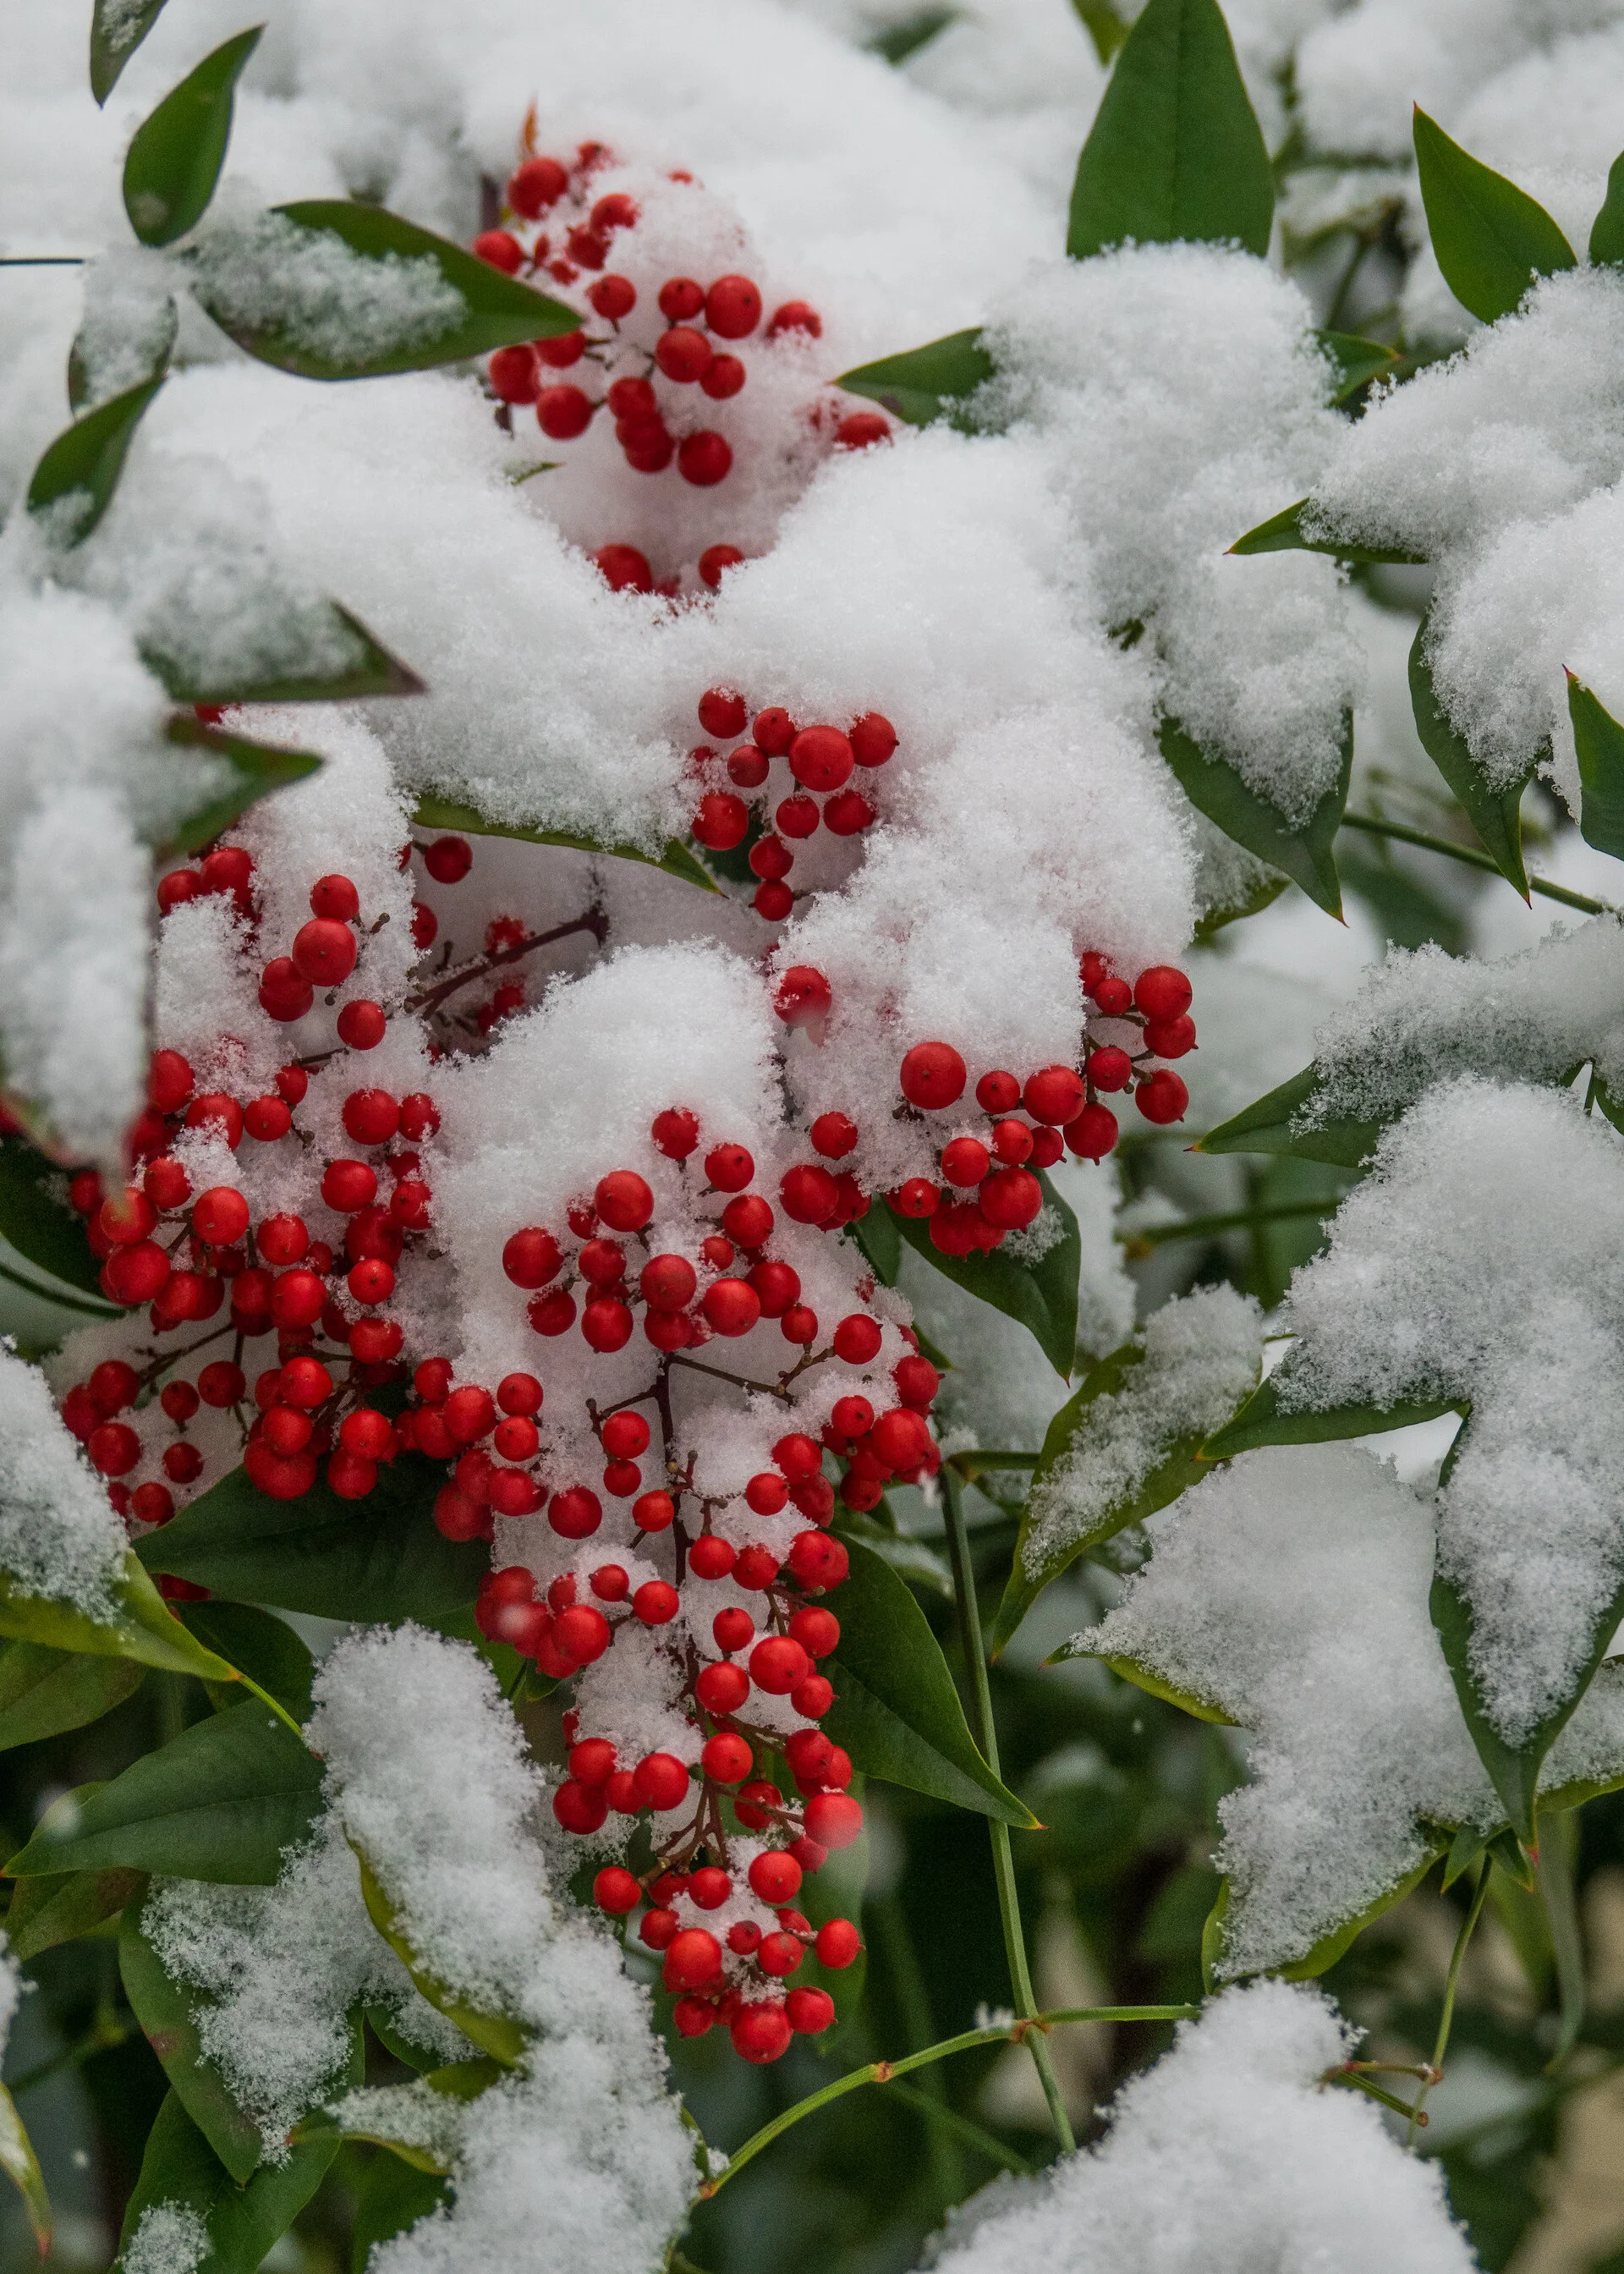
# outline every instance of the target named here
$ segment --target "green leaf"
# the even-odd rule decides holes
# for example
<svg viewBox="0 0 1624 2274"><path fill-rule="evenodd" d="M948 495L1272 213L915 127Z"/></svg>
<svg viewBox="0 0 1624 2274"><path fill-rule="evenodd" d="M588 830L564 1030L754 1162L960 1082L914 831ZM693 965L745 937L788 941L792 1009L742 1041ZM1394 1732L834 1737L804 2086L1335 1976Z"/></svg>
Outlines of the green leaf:
<svg viewBox="0 0 1624 2274"><path fill-rule="evenodd" d="M1182 1690L1139 1661L1127 1657L1108 1656L1102 1662L1111 1670L1137 1687L1200 1721L1220 1726L1236 1726L1229 1714L1194 1693ZM1063 1663L1073 1659L1097 1656L1096 1653L1086 1647L1086 1630L1049 1654L1045 1664Z"/></svg>
<svg viewBox="0 0 1624 2274"><path fill-rule="evenodd" d="M1035 1818L989 1768L972 1738L949 1668L928 1622L903 1580L868 1547L849 1538L850 1573L826 1599L842 1630L837 1651L823 1666L835 1690L835 1700L822 1725L863 1773L1026 1829L1039 1828Z"/></svg>
<svg viewBox="0 0 1624 2274"><path fill-rule="evenodd" d="M1118 14L1109 0L1071 0L1074 11L1092 39L1099 62L1107 67L1127 37L1130 26Z"/></svg>
<svg viewBox="0 0 1624 2274"><path fill-rule="evenodd" d="M286 1708L294 1720L302 1723L310 1717L314 1666L310 1649L286 1622L267 1611L248 1605L213 1600L181 1605L179 1615L191 1633L249 1677Z"/></svg>
<svg viewBox="0 0 1624 2274"><path fill-rule="evenodd" d="M358 618L336 602L324 601L325 628L304 667L281 651L259 666L214 680L193 669L188 661L167 654L153 638L142 648L142 659L177 702L228 706L247 703L329 702L374 695L405 696L427 692L425 681L385 647ZM253 753L266 747L242 742L240 750L252 768ZM350 659L335 668L328 658L341 652Z"/></svg>
<svg viewBox="0 0 1624 2274"><path fill-rule="evenodd" d="M49 444L34 470L26 496L28 512L38 516L63 501L72 501L71 511L53 518L53 531L69 546L79 545L92 533L109 507L139 421L163 383L161 376L124 391L74 422Z"/></svg>
<svg viewBox="0 0 1624 2274"><path fill-rule="evenodd" d="M98 1292L100 1266L89 1246L83 1218L49 1189L62 1176L53 1163L19 1137L0 1138L0 1234L25 1258L57 1280L89 1293ZM116 1307L109 1306L109 1316L119 1314Z"/></svg>
<svg viewBox="0 0 1624 2274"><path fill-rule="evenodd" d="M953 7L932 6L880 32L863 42L868 52L878 55L896 68L931 42L946 27L959 18L959 11Z"/></svg>
<svg viewBox="0 0 1624 2274"><path fill-rule="evenodd" d="M192 230L210 204L223 164L231 129L236 84L261 38L263 25L239 34L216 49L168 94L137 130L127 152L123 184L125 209L136 236L148 246L165 246Z"/></svg>
<svg viewBox="0 0 1624 2274"><path fill-rule="evenodd" d="M9 1576L0 1571L0 1634L62 1650L132 1659L162 1669L194 1675L205 1680L231 1681L235 1669L196 1641L171 1614L132 1550L129 1552L111 1591L116 1608L111 1622L99 1622L65 1602L24 1593Z"/></svg>
<svg viewBox="0 0 1624 2274"><path fill-rule="evenodd" d="M1564 234L1543 207L1506 178L1468 154L1417 106L1414 111L1413 132L1418 174L1433 250L1444 278L1459 302L1481 320L1489 324L1515 310L1537 278L1575 267L1575 256Z"/></svg>
<svg viewBox="0 0 1624 2274"><path fill-rule="evenodd" d="M1130 1343L1101 1359L1091 1368L1076 1395L1051 1419L1021 1518L1009 1578L994 1624L990 1647L995 1657L1006 1646L1042 1592L1076 1560L1131 1525L1141 1521L1174 1501L1207 1472L1197 1458L1202 1434L1193 1432L1172 1442L1137 1487L1120 1497L1091 1525L1052 1549L1035 1575L1029 1572L1025 1552L1033 1529L1033 1502L1044 1480L1079 1446L1086 1451L1097 1400L1116 1394L1145 1355L1142 1345Z"/></svg>
<svg viewBox="0 0 1624 2274"><path fill-rule="evenodd" d="M961 1258L945 1255L930 1243L927 1221L893 1216L901 1239L954 1284L1029 1328L1057 1374L1069 1380L1075 1366L1077 1302L1081 1261L1080 1235L1073 1212L1056 1190L1045 1171L1037 1171L1046 1207L1056 1212L1063 1234L1033 1267L1000 1250ZM890 1205L876 1195L868 1215Z"/></svg>
<svg viewBox="0 0 1624 2274"><path fill-rule="evenodd" d="M119 335L117 360L126 372L139 354L145 365L142 376L146 381L157 382L168 371L178 331L178 307L172 295L155 302ZM70 407L77 415L88 404L95 373L86 359L82 329L71 345L67 370L67 389Z"/></svg>
<svg viewBox="0 0 1624 2274"><path fill-rule="evenodd" d="M25 1963L49 1949L93 1934L117 1917L129 1901L147 1885L147 1873L111 1869L104 1871L37 1875L17 1881L4 1921L5 1934L13 1956ZM79 1797L102 1787L79 1787Z"/></svg>
<svg viewBox="0 0 1624 2274"><path fill-rule="evenodd" d="M165 4L165 0L95 0L90 39L90 85L97 106L103 106L129 60L149 33Z"/></svg>
<svg viewBox="0 0 1624 2274"><path fill-rule="evenodd" d="M1569 712L1575 736L1582 787L1581 834L1588 844L1616 857L1624 857L1624 729L1592 693L1570 672L1567 674Z"/></svg>
<svg viewBox="0 0 1624 2274"><path fill-rule="evenodd" d="M197 1723L92 1794L71 1818L49 1829L44 1825L4 1869L14 1876L122 1867L230 1884L274 1885L280 1873L282 1850L304 1840L320 1805L321 1766L261 1702L252 1700Z"/></svg>
<svg viewBox="0 0 1624 2274"><path fill-rule="evenodd" d="M1451 1580L1436 1571L1431 1588L1430 1610L1454 1683L1463 1716L1484 1767L1506 1808L1512 1828L1528 1848L1538 1846L1535 1816L1538 1780L1545 1758L1597 1675L1624 1614L1624 1583L1620 1583L1593 1623L1588 1656L1568 1689L1518 1746L1510 1746L1491 1720L1469 1661L1473 1629L1470 1606Z"/></svg>
<svg viewBox="0 0 1624 2274"><path fill-rule="evenodd" d="M833 1531L844 1540L858 1540L883 1561L906 1583L951 1600L954 1590L951 1572L944 1562L924 1540L890 1530L869 1515L838 1508Z"/></svg>
<svg viewBox="0 0 1624 2274"><path fill-rule="evenodd" d="M1332 406L1342 404L1369 381L1387 373L1399 360L1398 350L1357 336L1321 329L1314 336L1335 369L1332 393L1329 398Z"/></svg>
<svg viewBox="0 0 1624 2274"><path fill-rule="evenodd" d="M1320 1976L1342 1957L1363 1931L1417 1887L1448 1846L1447 1837L1441 1835L1432 1841L1422 1860L1365 1909L1321 1937L1301 1959L1270 1970L1289 1981L1306 1981Z"/></svg>
<svg viewBox="0 0 1624 2274"><path fill-rule="evenodd" d="M496 823L485 817L474 808L434 796L420 798L414 817L415 826L515 839L523 841L560 846L649 864L708 892L717 892L720 888L689 848L676 840L668 840L663 853L657 856L628 843L611 843L576 833Z"/></svg>
<svg viewBox="0 0 1624 2274"><path fill-rule="evenodd" d="M375 2157L360 2184L353 2225L350 2274L365 2274L374 2245L387 2240L431 2214L449 2200L449 2189L445 2179L420 2172L392 2155Z"/></svg>
<svg viewBox="0 0 1624 2274"><path fill-rule="evenodd" d="M184 715L170 719L164 731L169 742L179 748L195 749L229 760L237 777L234 787L212 796L175 829L160 849L165 854L192 852L208 844L262 795L312 774L323 763L316 755L256 743L238 734L207 726L194 718Z"/></svg>
<svg viewBox="0 0 1624 2274"><path fill-rule="evenodd" d="M1589 258L1593 266L1624 264L1624 155L1620 155L1610 169L1605 200L1593 223L1589 242Z"/></svg>
<svg viewBox="0 0 1624 2274"><path fill-rule="evenodd" d="M482 1541L451 1542L434 1527L432 1506L445 1473L417 1455L407 1455L382 1469L376 1489L362 1502L342 1500L322 1480L299 1500L277 1501L258 1493L241 1467L228 1474L134 1550L150 1568L206 1585L214 1594L286 1610L366 1623L430 1622L473 1602L490 1557Z"/></svg>
<svg viewBox="0 0 1624 2274"><path fill-rule="evenodd" d="M1335 538L1316 538L1304 533L1303 517L1312 508L1312 500L1306 497L1284 508L1241 537L1228 549L1231 554L1245 556L1289 550L1302 550L1326 553L1345 562L1425 565L1425 557L1395 547L1368 546Z"/></svg>
<svg viewBox="0 0 1624 2274"><path fill-rule="evenodd" d="M1218 931L1233 922L1251 918L1270 906L1288 887L1291 880L1283 873L1260 866L1254 873L1255 880L1249 888L1242 885L1234 900L1209 903L1195 926L1193 944L1208 946Z"/></svg>
<svg viewBox="0 0 1624 2274"><path fill-rule="evenodd" d="M996 365L982 343L982 328L975 327L846 372L833 383L845 391L872 399L894 416L914 426L928 426L944 416L958 425L959 407L996 373Z"/></svg>
<svg viewBox="0 0 1624 2274"><path fill-rule="evenodd" d="M171 2088L149 2133L139 2180L125 2212L120 2240L121 2253L129 2247L147 2210L172 2206L194 2213L207 2228L208 2245L196 2274L256 2274L269 2251L316 2191L338 2148L336 2136L294 2145L285 2164L265 2167L240 2188Z"/></svg>
<svg viewBox="0 0 1624 2274"><path fill-rule="evenodd" d="M1318 1069L1312 1065L1193 1143L1192 1151L1207 1154L1250 1153L1288 1156L1352 1167L1359 1166L1373 1151L1380 1138L1381 1124L1350 1120L1328 1121L1300 1133L1292 1126L1296 1116L1318 1088Z"/></svg>
<svg viewBox="0 0 1624 2274"><path fill-rule="evenodd" d="M847 1224L845 1231L868 1261L879 1283L894 1288L900 1269L903 1243L898 1220L883 1199L876 1196L864 1215Z"/></svg>
<svg viewBox="0 0 1624 2274"><path fill-rule="evenodd" d="M239 2108L215 2065L203 2055L194 2012L212 2002L200 1992L177 1984L169 1977L140 1924L141 1905L133 1901L125 1908L119 1937L119 1968L125 1992L146 2037L187 2112L238 2186L244 2185L263 2159L263 2142L258 2126Z"/></svg>
<svg viewBox="0 0 1624 2274"><path fill-rule="evenodd" d="M1454 728L1438 702L1425 651L1431 618L1424 618L1417 632L1409 658L1410 689L1417 730L1425 749L1469 817L1477 834L1503 875L1527 901L1530 896L1522 849L1520 812L1522 796L1538 765L1537 758L1510 787L1498 791L1490 787L1463 738Z"/></svg>
<svg viewBox="0 0 1624 2274"><path fill-rule="evenodd" d="M252 249L240 257L233 250L216 269L200 267L193 292L208 314L245 352L286 371L317 380L339 380L432 367L482 356L496 348L578 330L581 314L476 258L461 247L378 206L320 199L276 207L273 213L310 236L309 248L320 260L317 274L301 273L297 238L254 267ZM390 340L367 336L379 328L376 312L365 315L360 342L349 351L335 346L333 335L342 312L327 267L335 249L342 247L378 267L370 277L361 271L357 281L387 301L403 262L432 264L462 303L460 314L448 309L445 328L426 335L420 327ZM244 302L232 297L246 265L252 289Z"/></svg>
<svg viewBox="0 0 1624 2274"><path fill-rule="evenodd" d="M1337 781L1320 798L1303 829L1294 832L1279 809L1250 788L1229 761L1207 755L1171 718L1163 718L1157 731L1162 753L1190 801L1234 841L1291 877L1316 904L1340 919L1342 912L1341 888L1335 861L1335 841L1346 802L1353 749L1352 713L1344 712Z"/></svg>
<svg viewBox="0 0 1624 2274"><path fill-rule="evenodd" d="M1218 0L1149 0L1125 40L1079 159L1071 199L1066 252L1077 260L1130 239L1143 243L1237 241L1260 258L1268 251L1274 207L1274 179L1267 152L1247 95Z"/></svg>
<svg viewBox="0 0 1624 2274"><path fill-rule="evenodd" d="M0 1751L90 1724L133 1693L145 1678L145 1667L130 1660L72 1653L18 1639L0 1647Z"/></svg>
<svg viewBox="0 0 1624 2274"><path fill-rule="evenodd" d="M365 1854L357 1848L362 1889L368 1914L381 1937L401 1960L421 1994L458 2027L471 2042L507 2069L520 2062L529 2041L528 2032L508 2016L477 2010L450 1989L424 1964L397 1922L394 1905Z"/></svg>
<svg viewBox="0 0 1624 2274"><path fill-rule="evenodd" d="M1319 1410L1282 1410L1279 1400L1279 1372L1265 1380L1229 1423L1206 1439L1199 1450L1199 1461L1207 1465L1261 1446L1316 1443L1365 1436L1416 1425L1464 1410L1461 1401L1451 1399L1399 1401L1385 1407L1357 1404Z"/></svg>
<svg viewBox="0 0 1624 2274"><path fill-rule="evenodd" d="M52 2233L51 2208L40 2165L9 2090L0 2084L0 2165L20 2195L42 2260L49 2254Z"/></svg>

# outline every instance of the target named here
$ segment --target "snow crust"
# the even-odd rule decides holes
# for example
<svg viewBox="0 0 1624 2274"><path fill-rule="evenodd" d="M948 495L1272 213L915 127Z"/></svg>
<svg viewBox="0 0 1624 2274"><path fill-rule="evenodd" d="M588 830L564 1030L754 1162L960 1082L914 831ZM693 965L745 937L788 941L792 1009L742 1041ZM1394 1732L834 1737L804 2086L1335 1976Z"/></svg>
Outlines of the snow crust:
<svg viewBox="0 0 1624 2274"><path fill-rule="evenodd" d="M124 1558L125 1539L103 1488L60 1419L42 1374L17 1357L10 1344L0 1344L0 1564L20 1593L64 1601L94 1617L107 1619L113 1614L112 1584Z"/></svg>

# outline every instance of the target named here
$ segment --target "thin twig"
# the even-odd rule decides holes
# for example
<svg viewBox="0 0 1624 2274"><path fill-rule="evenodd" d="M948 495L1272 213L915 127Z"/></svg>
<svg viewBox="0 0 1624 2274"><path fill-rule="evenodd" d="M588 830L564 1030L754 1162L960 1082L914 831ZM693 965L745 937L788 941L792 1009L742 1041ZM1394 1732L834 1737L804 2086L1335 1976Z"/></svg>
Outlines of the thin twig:
<svg viewBox="0 0 1624 2274"><path fill-rule="evenodd" d="M1468 1947L1478 1921L1488 1892L1492 1864L1486 1856L1483 1856L1477 1886L1455 1941L1447 1976L1442 2009L1430 2066L1435 2080L1441 2075L1452 2027L1453 2015L1460 1977ZM1417 2127L1427 2121L1424 2109L1432 2082L1424 2080L1414 2102L1406 2145L1413 2147Z"/></svg>
<svg viewBox="0 0 1624 2274"><path fill-rule="evenodd" d="M535 950L584 930L591 933L600 946L607 932L607 918L601 909L594 907L579 917L527 937L509 947L485 955L431 988L409 998L409 1007L422 1013L432 1013L451 995L464 986L486 977L498 969L516 961Z"/></svg>
<svg viewBox="0 0 1624 2274"><path fill-rule="evenodd" d="M1493 874L1501 874L1499 865L1490 854L1403 825L1360 815L1344 814L1341 826L1410 844ZM1620 914L1615 906L1575 892L1538 876L1529 877L1530 891L1591 915Z"/></svg>

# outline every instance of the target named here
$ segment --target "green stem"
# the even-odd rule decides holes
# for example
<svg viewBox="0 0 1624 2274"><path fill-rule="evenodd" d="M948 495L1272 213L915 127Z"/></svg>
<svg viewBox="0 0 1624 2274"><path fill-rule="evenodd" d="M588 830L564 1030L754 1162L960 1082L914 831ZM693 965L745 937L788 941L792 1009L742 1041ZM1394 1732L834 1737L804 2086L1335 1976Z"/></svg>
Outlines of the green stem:
<svg viewBox="0 0 1624 2274"><path fill-rule="evenodd" d="M1184 1240L1207 1239L1274 1222L1332 1214L1340 1205L1340 1195L1311 1200L1277 1202L1153 1225L1116 1235L1130 1259L1150 1254L1162 1246Z"/></svg>
<svg viewBox="0 0 1624 2274"><path fill-rule="evenodd" d="M1410 844L1491 873L1500 874L1498 864L1489 854L1403 825L1360 815L1344 814L1341 826ZM1616 907L1538 877L1529 877L1530 891L1591 915L1620 914Z"/></svg>
<svg viewBox="0 0 1624 2274"><path fill-rule="evenodd" d="M1419 2098L1414 2106L1394 2093L1379 2086L1364 2075L1342 2071L1324 2081L1332 2084L1360 2091L1395 2112L1410 2118L1412 2134L1417 2125L1423 2125L1428 2120L1421 2111Z"/></svg>
<svg viewBox="0 0 1624 2274"><path fill-rule="evenodd" d="M85 265L85 256L7 256L0 258L0 267L19 267L73 266Z"/></svg>
<svg viewBox="0 0 1624 2274"><path fill-rule="evenodd" d="M268 1707L303 1743L304 1732L299 1723L280 1701L245 1674L237 1669L237 1679Z"/></svg>
<svg viewBox="0 0 1624 2274"><path fill-rule="evenodd" d="M752 2135L731 2157L722 2173L703 2184L698 2193L705 2200L712 2196L777 2137L811 2113L853 2091L874 2083L891 2084L896 2078L962 2051L1041 2036L1041 2031L1062 2023L1176 2020L1193 2018L1200 2009L1190 2004L1135 2007L1123 2006L1060 2009L1032 2016L1028 2021L986 2026L967 2031L893 2062L877 2061L851 2072L792 2106Z"/></svg>
<svg viewBox="0 0 1624 2274"><path fill-rule="evenodd" d="M945 1465L940 1472L966 1670L973 1685L979 1742L983 1757L996 1777L1001 1773L988 1668L959 1478ZM1029 2020L1037 2013L1026 1956L1008 1826L990 1816L988 1820L1006 1953L1018 2015ZM1064 2152L1074 2150L1075 2142L1045 2037L1041 2031L1033 2031L1027 2039L1057 2138Z"/></svg>
<svg viewBox="0 0 1624 2274"><path fill-rule="evenodd" d="M1435 2077L1441 2073L1451 2032L1454 2011L1460 1977L1466 1953L1487 1897L1492 1865L1485 1856L1481 1862L1478 1883L1456 1939L1447 1975L1443 2002L1430 2067ZM1416 2131L1422 2121L1432 2082L1424 2080L1415 2098L1406 2144L1413 2148Z"/></svg>
<svg viewBox="0 0 1624 2274"><path fill-rule="evenodd" d="M117 1319L126 1315L121 1308L100 1303L39 1284L0 1261L0 1276L40 1300L102 1320Z"/></svg>
<svg viewBox="0 0 1624 2274"><path fill-rule="evenodd" d="M1576 1829L1576 1814L1571 1812L1546 1819L1535 1870L1536 1885L1545 1909L1551 1932L1559 1995L1560 2030L1546 2073L1557 2072L1573 2048L1583 2020L1585 2002L1583 1957L1575 1896L1571 1840Z"/></svg>

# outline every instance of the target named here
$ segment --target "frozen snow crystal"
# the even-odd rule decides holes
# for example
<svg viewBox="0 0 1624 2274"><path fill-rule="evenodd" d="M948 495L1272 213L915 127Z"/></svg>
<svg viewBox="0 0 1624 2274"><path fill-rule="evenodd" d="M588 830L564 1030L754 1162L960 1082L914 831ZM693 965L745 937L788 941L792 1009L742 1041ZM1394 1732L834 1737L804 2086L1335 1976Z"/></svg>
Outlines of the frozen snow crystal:
<svg viewBox="0 0 1624 2274"><path fill-rule="evenodd" d="M125 1535L105 1492L60 1419L43 1375L17 1357L9 1344L0 1343L0 1567L20 1593L64 1600L94 1617L109 1618L113 1610L112 1585L125 1555Z"/></svg>
<svg viewBox="0 0 1624 2274"><path fill-rule="evenodd" d="M1282 2274L1358 2274L1378 2263L1387 2274L1468 2274L1476 2262L1448 2214L1439 2166L1405 2155L1368 2099L1321 2083L1325 2074L1350 2057L1357 2038L1320 1992L1277 1982L1227 1992L1196 2022L1181 2023L1171 2052L1119 2093L1108 2135L1034 2180L996 2181L958 2216L931 2263L949 2274L1254 2274L1266 2266Z"/></svg>
<svg viewBox="0 0 1624 2274"><path fill-rule="evenodd" d="M194 2210L177 2202L167 2202L147 2206L121 2257L122 2274L195 2274L212 2248L204 2219Z"/></svg>
<svg viewBox="0 0 1624 2274"><path fill-rule="evenodd" d="M234 328L271 333L291 351L330 363L367 361L425 349L458 328L468 305L432 256L366 255L355 251L331 231L302 227L282 214L264 212L219 216L198 237L192 254L200 296L223 323Z"/></svg>

